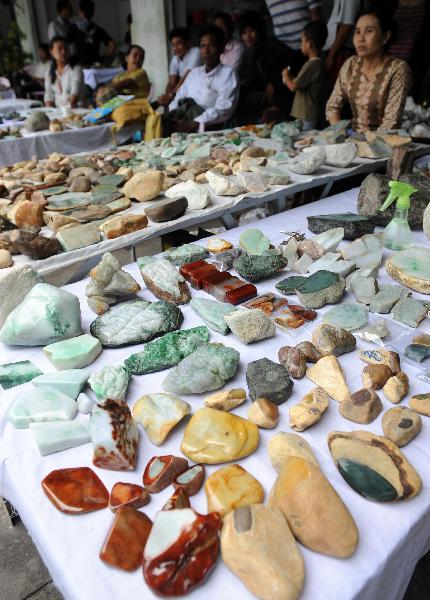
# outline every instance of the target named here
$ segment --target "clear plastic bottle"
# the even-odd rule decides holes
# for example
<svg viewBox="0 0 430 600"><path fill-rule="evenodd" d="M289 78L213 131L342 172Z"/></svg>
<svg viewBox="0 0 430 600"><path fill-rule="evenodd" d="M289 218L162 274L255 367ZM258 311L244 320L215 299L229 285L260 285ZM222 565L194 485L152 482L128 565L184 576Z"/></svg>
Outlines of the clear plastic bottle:
<svg viewBox="0 0 430 600"><path fill-rule="evenodd" d="M389 207L395 201L397 201L394 215L391 221L386 227L384 231L384 246L389 249L394 250L403 250L411 246L411 232L408 221L408 213L410 206L410 196L418 190L405 182L393 181L389 181L390 193L386 200L379 210L382 211Z"/></svg>

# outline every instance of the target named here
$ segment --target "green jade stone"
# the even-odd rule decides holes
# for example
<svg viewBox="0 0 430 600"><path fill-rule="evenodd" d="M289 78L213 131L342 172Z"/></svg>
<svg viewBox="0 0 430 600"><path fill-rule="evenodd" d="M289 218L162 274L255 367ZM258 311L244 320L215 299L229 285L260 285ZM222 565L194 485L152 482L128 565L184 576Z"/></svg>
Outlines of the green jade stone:
<svg viewBox="0 0 430 600"><path fill-rule="evenodd" d="M105 185L109 185L117 187L123 184L125 180L125 179L124 175L118 174L109 174L111 175L107 175L101 176L98 180L98 184Z"/></svg>
<svg viewBox="0 0 430 600"><path fill-rule="evenodd" d="M75 295L51 285L44 283L38 283L29 291L20 304L9 314L0 331L0 341L6 344L24 346L42 346L73 337L81 334L81 318L79 300Z"/></svg>
<svg viewBox="0 0 430 600"><path fill-rule="evenodd" d="M175 367L169 372L163 383L164 390L171 393L180 394L196 394L221 388L229 379L234 377L239 363L240 355L238 351L220 344L206 344L201 347L185 358Z"/></svg>
<svg viewBox="0 0 430 600"><path fill-rule="evenodd" d="M319 308L327 304L333 304L339 302L345 289L345 280L336 273L329 271L321 270L311 275L297 288L296 292L301 304L307 308Z"/></svg>
<svg viewBox="0 0 430 600"><path fill-rule="evenodd" d="M419 344L409 344L405 349L405 355L412 360L417 362L421 362L430 356L430 347Z"/></svg>
<svg viewBox="0 0 430 600"><path fill-rule="evenodd" d="M423 320L427 314L429 308L422 302L414 298L406 297L397 303L392 310L392 318L397 321L414 328L417 327L421 320Z"/></svg>
<svg viewBox="0 0 430 600"><path fill-rule="evenodd" d="M291 276L282 280L275 285L276 289L282 293L286 295L295 295L297 287L299 287L306 279L306 277L300 276Z"/></svg>
<svg viewBox="0 0 430 600"><path fill-rule="evenodd" d="M133 354L123 362L125 367L130 373L137 375L141 375L166 369L176 365L187 356L193 352L198 348L209 341L209 331L204 325L190 329L172 332L148 343L141 352Z"/></svg>
<svg viewBox="0 0 430 600"><path fill-rule="evenodd" d="M334 307L324 314L323 322L349 331L354 331L366 325L368 320L368 313L365 307L358 304L349 304L345 303Z"/></svg>
<svg viewBox="0 0 430 600"><path fill-rule="evenodd" d="M114 194L118 192L116 184L102 183L99 182L93 189L93 193L98 194Z"/></svg>
<svg viewBox="0 0 430 600"><path fill-rule="evenodd" d="M209 328L225 336L230 331L229 327L225 321L224 316L236 311L236 308L226 303L222 303L217 301L203 298L192 298L190 304L191 307L196 313L205 323Z"/></svg>
<svg viewBox="0 0 430 600"><path fill-rule="evenodd" d="M98 339L88 334L84 334L79 336L51 344L43 348L44 353L56 369L62 370L65 369L80 369L89 365L99 356L102 351L102 345Z"/></svg>
<svg viewBox="0 0 430 600"><path fill-rule="evenodd" d="M75 417L77 410L76 401L56 389L49 386L43 386L30 391L28 390L17 397L8 414L8 420L12 423L15 428L28 428L31 422L60 421L67 421L71 420Z"/></svg>
<svg viewBox="0 0 430 600"><path fill-rule="evenodd" d="M163 301L153 302L134 300L115 306L92 322L90 328L90 333L101 341L103 347L113 348L150 341L155 337L170 332L179 328L182 322L182 313L179 308L171 303Z"/></svg>
<svg viewBox="0 0 430 600"><path fill-rule="evenodd" d="M26 360L17 362L0 365L0 384L3 389L6 390L30 381L43 373L40 369L34 365L31 361Z"/></svg>
<svg viewBox="0 0 430 600"><path fill-rule="evenodd" d="M270 277L282 270L287 266L287 261L284 257L277 255L269 255L259 256L242 254L233 262L234 269L244 278L252 282L256 282Z"/></svg>
<svg viewBox="0 0 430 600"><path fill-rule="evenodd" d="M239 239L239 244L240 248L246 252L251 255L262 255L265 251L269 249L271 243L269 239L259 230L255 228L251 228L241 233Z"/></svg>
<svg viewBox="0 0 430 600"><path fill-rule="evenodd" d="M71 369L69 370L43 374L33 379L32 383L36 388L47 386L51 387L76 400L79 394L85 385L90 375L90 370Z"/></svg>
<svg viewBox="0 0 430 600"><path fill-rule="evenodd" d="M92 374L88 381L88 383L99 401L110 400L124 400L127 390L130 376L128 371L122 366L106 366L99 371Z"/></svg>
<svg viewBox="0 0 430 600"><path fill-rule="evenodd" d="M369 500L380 502L388 502L397 499L397 491L384 477L372 469L360 463L344 458L340 458L337 463L339 471L346 482L358 493Z"/></svg>
<svg viewBox="0 0 430 600"><path fill-rule="evenodd" d="M59 422L30 423L29 427L33 435L40 454L43 456L56 452L79 446L91 442L89 419L84 420L79 420Z"/></svg>
<svg viewBox="0 0 430 600"><path fill-rule="evenodd" d="M180 246L181 247L176 248L172 248L164 252L164 257L178 267L207 257L209 253L208 253L207 249L197 244L191 243Z"/></svg>
<svg viewBox="0 0 430 600"><path fill-rule="evenodd" d="M49 199L49 208L64 209L81 206L87 206L92 203L92 196L91 192L67 192L59 194L51 195Z"/></svg>
<svg viewBox="0 0 430 600"><path fill-rule="evenodd" d="M394 274L388 269L389 274L405 285L423 293L429 293L430 289L430 248L415 246L393 254L389 258L389 264L396 269L398 275Z"/></svg>
<svg viewBox="0 0 430 600"><path fill-rule="evenodd" d="M65 186L54 186L49 188L43 189L43 194L47 197L55 195L60 195L64 193L68 192L68 188Z"/></svg>
<svg viewBox="0 0 430 600"><path fill-rule="evenodd" d="M124 196L116 187L112 186L101 186L96 186L93 190L91 204L98 205L105 205L115 201Z"/></svg>

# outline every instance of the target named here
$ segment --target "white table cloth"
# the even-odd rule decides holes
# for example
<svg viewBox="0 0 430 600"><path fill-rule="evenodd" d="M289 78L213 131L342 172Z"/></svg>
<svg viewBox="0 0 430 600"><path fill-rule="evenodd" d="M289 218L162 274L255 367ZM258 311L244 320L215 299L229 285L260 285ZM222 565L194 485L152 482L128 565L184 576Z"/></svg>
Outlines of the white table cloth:
<svg viewBox="0 0 430 600"><path fill-rule="evenodd" d="M114 123L110 122L104 124L88 127L72 129L52 133L47 131L38 132L21 138L0 140L0 167L11 165L17 162L28 160L35 156L38 160L48 157L46 156L53 152L68 154L106 150L117 144L122 144L129 140L136 130L136 126L127 126L117 132L113 138L112 129Z"/></svg>
<svg viewBox="0 0 430 600"><path fill-rule="evenodd" d="M108 82L112 80L114 76L124 70L118 66L114 68L93 68L83 69L84 79L85 84L95 90L100 84Z"/></svg>
<svg viewBox="0 0 430 600"><path fill-rule="evenodd" d="M44 495L40 482L52 469L85 466L92 467L109 489L118 481L140 483L145 465L153 455L178 454L185 423L179 424L161 447L152 446L141 429L138 465L134 473L118 473L93 467L91 444L40 458L30 430L15 430L5 418L16 395L33 386L29 383L3 393L0 402L0 493L15 505L49 569L55 583L67 600L136 600L157 598L146 586L141 570L129 573L108 567L97 557L113 518L109 509L78 516L68 516L58 511ZM367 429L382 436L381 416L367 427L354 424L339 416L337 403L331 400L329 409L320 422L303 433L315 453L323 471L349 508L358 526L361 540L352 558L341 560L318 554L302 547L306 572L302 600L401 600L417 561L430 548L430 419L423 416L423 427L419 436L402 450L423 479L423 491L412 500L389 504L378 504L366 500L353 491L343 480L333 462L326 443L327 434L334 430ZM255 224L276 243L286 238L279 230L300 230L307 233L305 215L355 211L356 193L342 194L268 218ZM315 385L306 378L295 382L292 397L280 407L280 424L274 431L260 430L260 443L256 453L238 462L261 482L268 494L276 476L268 458L267 442L276 431L291 431L288 422L288 409L299 401ZM211 331L211 339L237 348L241 355L240 366L234 379L228 382L228 387L246 387L245 377L246 365L252 360L264 357L277 361L277 351L282 345L293 345L311 336L309 331L295 339L279 331L274 338L246 346L231 334L225 337ZM194 600L245 599L252 597L245 587L224 565L220 559L206 583L190 595ZM6 347L0 344L1 363L30 359L44 371L54 370L39 348ZM161 383L168 371L132 378L127 397L130 407L143 394L162 390ZM340 357L351 391L361 388L360 374L363 365L354 352ZM141 350L141 345L121 349L105 350L90 368L95 371L106 365L119 364L132 353ZM88 309L84 296L85 280L65 287L80 297L84 332L96 316ZM173 491L170 487L160 494L152 495L150 503L142 509L152 519ZM411 394L428 391L428 386L416 379L416 370L404 362L403 367L410 377ZM183 306L183 330L201 323L188 306ZM206 513L206 501L203 489L190 500L196 511ZM285 273L257 285L259 294L274 289L274 284L289 273ZM184 396L194 411L202 406L204 395ZM225 233L225 238L237 243L242 227ZM125 267L143 286L136 263ZM233 412L246 417L249 400ZM414 243L428 243L422 233L413 233ZM156 299L145 287L139 295L150 300ZM380 281L393 283L382 268ZM208 475L225 465L207 466ZM393 406L380 394L385 410ZM192 290L191 294L209 298L204 292ZM343 301L353 301L352 295L347 293ZM420 328L430 331L427 320ZM78 419L89 418L79 414Z"/></svg>

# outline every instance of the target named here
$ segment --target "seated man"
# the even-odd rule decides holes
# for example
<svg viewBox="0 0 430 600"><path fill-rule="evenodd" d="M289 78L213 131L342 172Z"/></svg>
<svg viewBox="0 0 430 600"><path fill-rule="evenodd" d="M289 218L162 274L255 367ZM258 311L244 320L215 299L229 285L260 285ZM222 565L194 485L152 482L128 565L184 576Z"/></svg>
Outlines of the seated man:
<svg viewBox="0 0 430 600"><path fill-rule="evenodd" d="M173 55L169 68L169 79L164 94L157 99L158 105L167 106L173 99L176 92L191 69L202 64L201 56L199 48L191 46L189 31L185 28L177 28L172 30L169 34Z"/></svg>
<svg viewBox="0 0 430 600"><path fill-rule="evenodd" d="M214 125L222 125L234 112L238 96L238 80L234 69L221 64L220 57L224 48L224 35L221 29L215 26L205 28L200 37L200 50L204 66L193 68L178 91L175 98L169 105L169 111L164 117L165 136L174 131L193 132L213 128Z"/></svg>

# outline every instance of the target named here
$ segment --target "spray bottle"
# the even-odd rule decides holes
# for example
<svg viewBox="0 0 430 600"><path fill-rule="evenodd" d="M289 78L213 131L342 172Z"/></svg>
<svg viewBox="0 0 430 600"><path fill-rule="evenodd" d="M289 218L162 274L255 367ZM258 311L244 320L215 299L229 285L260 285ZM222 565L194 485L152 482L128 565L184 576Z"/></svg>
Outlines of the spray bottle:
<svg viewBox="0 0 430 600"><path fill-rule="evenodd" d="M386 200L379 210L384 211L395 201L397 201L395 212L393 218L386 227L384 233L384 246L392 250L403 250L411 246L411 231L408 222L408 211L410 207L410 196L418 190L407 183L393 180L389 182L390 192Z"/></svg>

